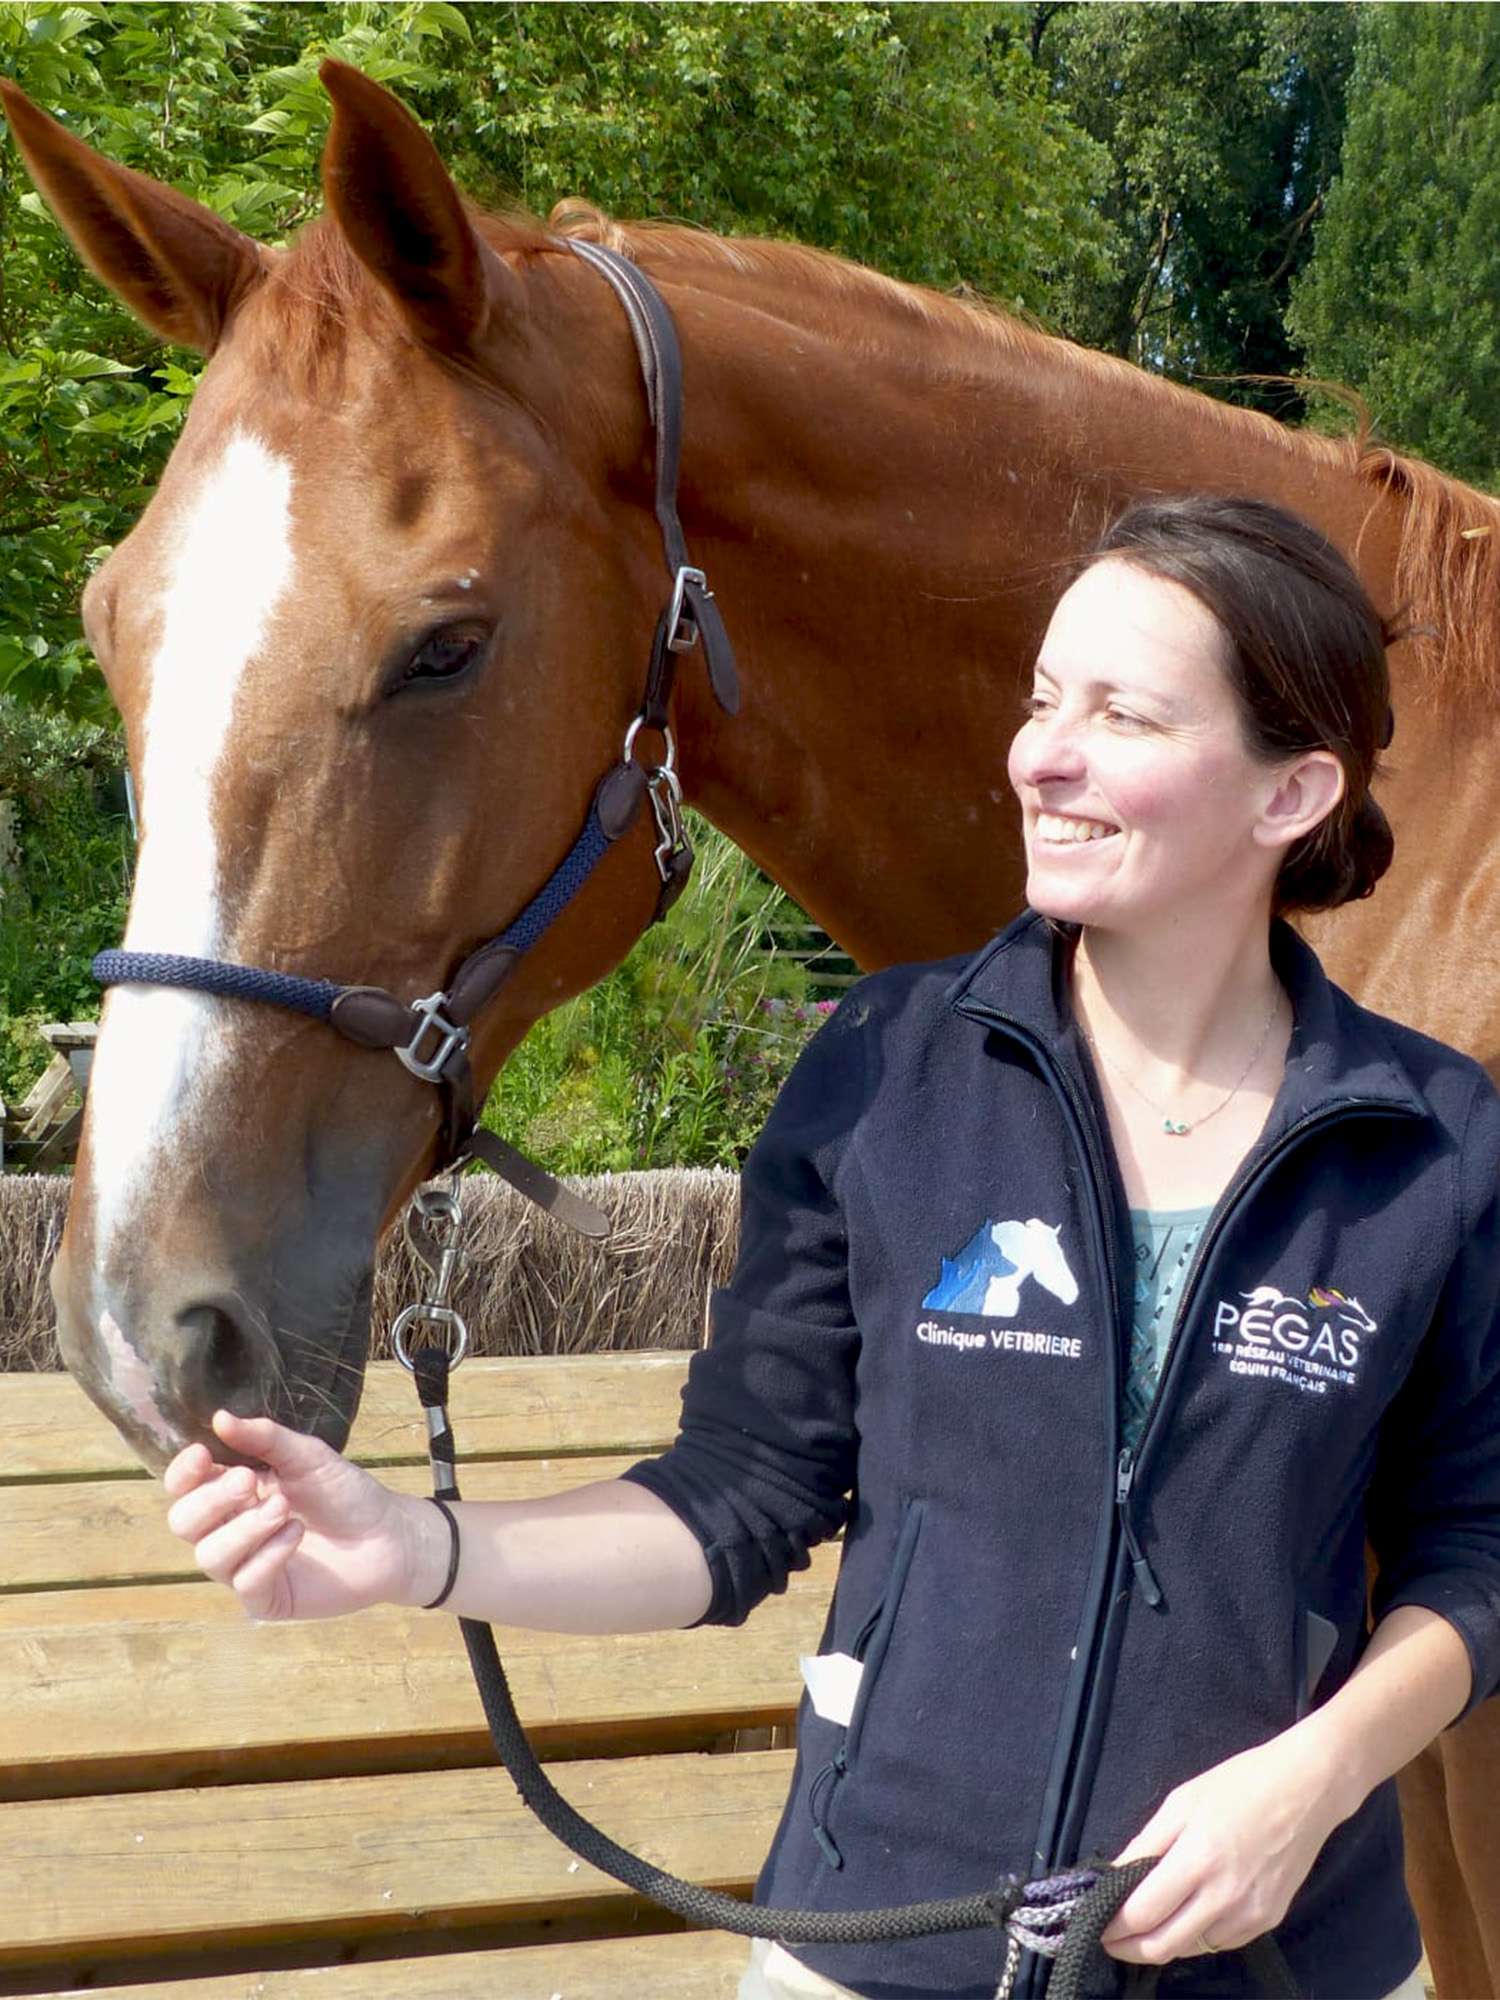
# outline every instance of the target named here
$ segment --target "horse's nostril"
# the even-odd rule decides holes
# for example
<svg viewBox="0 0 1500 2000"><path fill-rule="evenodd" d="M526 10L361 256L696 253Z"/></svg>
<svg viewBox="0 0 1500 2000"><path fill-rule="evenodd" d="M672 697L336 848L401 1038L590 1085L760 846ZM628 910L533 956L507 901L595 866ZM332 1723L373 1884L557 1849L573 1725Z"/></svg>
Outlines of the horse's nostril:
<svg viewBox="0 0 1500 2000"><path fill-rule="evenodd" d="M250 1330L222 1305L206 1303L185 1308L175 1316L180 1330L176 1371L182 1401L206 1426L214 1410L225 1407L247 1415L261 1413L266 1403L260 1348Z"/></svg>

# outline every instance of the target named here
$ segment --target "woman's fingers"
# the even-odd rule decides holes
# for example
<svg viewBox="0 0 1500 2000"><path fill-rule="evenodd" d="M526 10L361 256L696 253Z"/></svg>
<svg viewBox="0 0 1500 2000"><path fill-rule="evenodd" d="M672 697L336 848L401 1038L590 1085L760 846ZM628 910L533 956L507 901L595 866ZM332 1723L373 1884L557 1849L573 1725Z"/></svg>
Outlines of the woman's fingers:
<svg viewBox="0 0 1500 2000"><path fill-rule="evenodd" d="M219 1468L208 1448L199 1442L186 1447L173 1458L163 1473L163 1484L168 1494L175 1498L187 1493L215 1473Z"/></svg>
<svg viewBox="0 0 1500 2000"><path fill-rule="evenodd" d="M205 1574L226 1585L235 1585L239 1573L249 1560L289 1524L289 1510L285 1495L278 1490L263 1500L244 1506L228 1519L194 1542L195 1559Z"/></svg>
<svg viewBox="0 0 1500 2000"><path fill-rule="evenodd" d="M311 1436L291 1429L267 1417L246 1418L222 1409L215 1412L212 1420L214 1432L224 1443L244 1457L260 1461L285 1479L295 1479L317 1471L336 1456L331 1447Z"/></svg>
<svg viewBox="0 0 1500 2000"><path fill-rule="evenodd" d="M292 1611L291 1588L285 1573L287 1562L300 1544L304 1530L301 1521L292 1518L277 1530L236 1570L231 1580L234 1590L250 1617L265 1619L286 1619Z"/></svg>
<svg viewBox="0 0 1500 2000"><path fill-rule="evenodd" d="M266 1497L254 1472L248 1467L216 1468L217 1476L189 1490L168 1509L167 1520L168 1529L181 1539L196 1544L227 1521L240 1515Z"/></svg>

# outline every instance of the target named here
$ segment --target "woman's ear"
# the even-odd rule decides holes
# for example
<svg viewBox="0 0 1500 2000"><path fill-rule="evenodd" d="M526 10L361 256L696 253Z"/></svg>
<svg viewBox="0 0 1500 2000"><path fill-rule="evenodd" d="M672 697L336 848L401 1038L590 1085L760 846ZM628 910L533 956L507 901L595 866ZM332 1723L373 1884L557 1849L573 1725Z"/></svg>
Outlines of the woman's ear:
<svg viewBox="0 0 1500 2000"><path fill-rule="evenodd" d="M1305 752L1283 767L1265 801L1262 812L1253 832L1256 842L1264 847L1286 849L1316 829L1337 807L1345 794L1346 782L1344 769L1334 752L1322 749Z"/></svg>

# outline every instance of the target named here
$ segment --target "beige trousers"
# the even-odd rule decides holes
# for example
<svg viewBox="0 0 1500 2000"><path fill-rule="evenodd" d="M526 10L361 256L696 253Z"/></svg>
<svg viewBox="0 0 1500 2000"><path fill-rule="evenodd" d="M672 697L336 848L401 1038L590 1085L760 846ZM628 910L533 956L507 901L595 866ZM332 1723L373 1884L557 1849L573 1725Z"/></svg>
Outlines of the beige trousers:
<svg viewBox="0 0 1500 2000"><path fill-rule="evenodd" d="M859 2000L850 1989L830 1981L799 1962L778 1943L755 1939L751 1946L751 1959L738 1987L737 2000ZM1425 2000L1425 1985L1416 1971L1385 2000ZM1364 1996L1349 1995L1343 2000L1364 2000Z"/></svg>

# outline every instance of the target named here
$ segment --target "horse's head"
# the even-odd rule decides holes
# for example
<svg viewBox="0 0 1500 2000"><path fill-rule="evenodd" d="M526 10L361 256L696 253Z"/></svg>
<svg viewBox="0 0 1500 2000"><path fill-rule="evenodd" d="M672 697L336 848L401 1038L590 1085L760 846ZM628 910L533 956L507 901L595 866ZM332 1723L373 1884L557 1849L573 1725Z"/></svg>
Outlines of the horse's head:
<svg viewBox="0 0 1500 2000"><path fill-rule="evenodd" d="M1049 1225L1038 1218L1030 1218L1024 1226L1028 1262L1031 1275L1064 1304L1073 1304L1079 1296L1078 1282L1069 1265L1060 1240L1060 1226Z"/></svg>
<svg viewBox="0 0 1500 2000"><path fill-rule="evenodd" d="M335 113L324 159L326 214L286 250L266 250L179 194L104 160L12 91L4 93L13 131L36 179L87 263L153 330L212 355L178 446L142 519L88 584L85 623L124 720L143 833L125 946L385 988L405 1002L442 988L464 955L505 928L566 854L638 705L665 573L650 497L649 429L625 319L600 279L535 225L478 220L465 208L428 138L392 97L350 69L326 66ZM391 1057L270 1006L129 984L106 997L55 1295L64 1357L88 1391L150 1464L207 1431L215 1406L266 1411L341 1444L359 1399L376 1237L435 1158L439 1097ZM646 812L475 1022L471 1061L481 1090L537 1016L617 963L650 918L659 885Z"/></svg>

